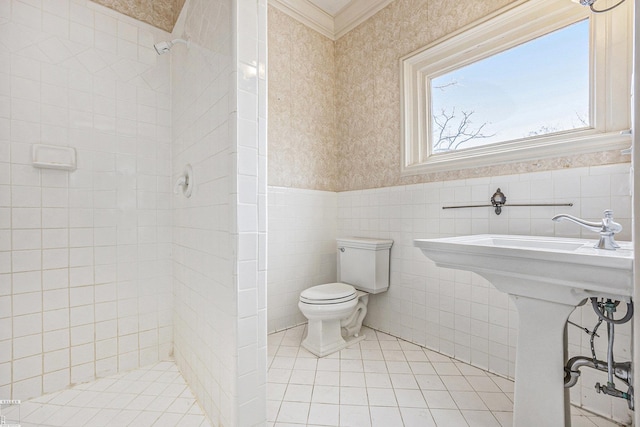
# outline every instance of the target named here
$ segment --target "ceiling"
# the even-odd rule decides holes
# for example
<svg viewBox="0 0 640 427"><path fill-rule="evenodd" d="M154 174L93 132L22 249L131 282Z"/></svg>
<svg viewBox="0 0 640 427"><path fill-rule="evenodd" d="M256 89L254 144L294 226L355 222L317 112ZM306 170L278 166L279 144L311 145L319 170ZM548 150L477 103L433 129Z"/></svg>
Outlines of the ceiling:
<svg viewBox="0 0 640 427"><path fill-rule="evenodd" d="M269 5L275 7L313 29L330 38L336 40L372 16L394 0L268 0ZM171 33L185 0L91 0L132 17L148 23Z"/></svg>
<svg viewBox="0 0 640 427"><path fill-rule="evenodd" d="M275 7L313 29L330 38L336 40L372 16L394 0L268 0L270 6Z"/></svg>
<svg viewBox="0 0 640 427"><path fill-rule="evenodd" d="M185 0L155 0L151 1L147 0L91 0L94 2L117 11L123 14L152 25L168 32L171 32L183 6Z"/></svg>
<svg viewBox="0 0 640 427"><path fill-rule="evenodd" d="M339 11L353 1L350 0L308 0L312 3L330 15L335 17Z"/></svg>

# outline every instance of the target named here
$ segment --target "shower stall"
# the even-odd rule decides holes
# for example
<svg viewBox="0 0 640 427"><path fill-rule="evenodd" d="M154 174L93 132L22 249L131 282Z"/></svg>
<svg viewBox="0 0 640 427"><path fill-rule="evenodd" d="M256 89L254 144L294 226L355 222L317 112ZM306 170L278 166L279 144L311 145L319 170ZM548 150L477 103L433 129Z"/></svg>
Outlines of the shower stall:
<svg viewBox="0 0 640 427"><path fill-rule="evenodd" d="M163 360L174 360L213 425L254 425L266 420L266 65L266 0L187 0L171 35L87 0L32 2L9 0L0 3L0 399L24 400ZM34 145L76 154L75 171L34 165ZM190 198L173 188L190 164Z"/></svg>

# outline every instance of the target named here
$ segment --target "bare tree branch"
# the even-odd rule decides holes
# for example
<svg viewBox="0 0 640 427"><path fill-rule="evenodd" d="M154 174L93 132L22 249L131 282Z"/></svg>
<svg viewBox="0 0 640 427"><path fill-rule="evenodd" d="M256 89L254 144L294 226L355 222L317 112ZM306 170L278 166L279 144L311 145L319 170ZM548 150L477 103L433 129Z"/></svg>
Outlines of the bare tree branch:
<svg viewBox="0 0 640 427"><path fill-rule="evenodd" d="M558 128L552 125L544 125L537 129L538 130L530 131L527 136L534 136L543 135L556 132L558 131Z"/></svg>
<svg viewBox="0 0 640 427"><path fill-rule="evenodd" d="M581 116L578 112L575 112L577 118L579 123L584 127L589 127L589 124L585 118Z"/></svg>
<svg viewBox="0 0 640 427"><path fill-rule="evenodd" d="M452 107L450 112L443 107L438 115L433 115L434 131L437 130L438 138L433 144L433 149L435 152L444 151L448 151L457 149L465 143L475 139L491 138L496 134L486 135L481 132L488 123L484 123L477 128L473 129L471 117L475 112L462 110L460 118L456 112L456 108ZM433 89L438 89L443 91L449 87L456 86L460 83L456 79L446 83L437 86L433 86Z"/></svg>
<svg viewBox="0 0 640 427"><path fill-rule="evenodd" d="M462 111L462 115L457 123L453 122L456 118L456 111L454 106L449 113L443 108L438 116L433 116L434 125L438 130L438 140L433 144L434 152L455 150L461 147L466 142L476 139L492 138L495 134L488 135L481 133L487 124L486 122L477 128L473 129L471 117L475 112L473 111Z"/></svg>
<svg viewBox="0 0 640 427"><path fill-rule="evenodd" d="M433 86L434 89L444 90L448 87L454 86L458 85L458 81L453 80L451 82L443 84L439 86Z"/></svg>

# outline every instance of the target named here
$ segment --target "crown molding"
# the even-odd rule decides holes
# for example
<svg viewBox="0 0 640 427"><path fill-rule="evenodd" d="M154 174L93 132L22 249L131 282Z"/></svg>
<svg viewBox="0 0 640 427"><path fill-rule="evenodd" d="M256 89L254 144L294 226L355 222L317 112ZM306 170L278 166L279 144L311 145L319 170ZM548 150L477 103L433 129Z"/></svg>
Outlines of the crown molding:
<svg viewBox="0 0 640 427"><path fill-rule="evenodd" d="M395 0L354 0L337 13L334 19L334 26L335 30L333 39L336 40L343 36L374 15Z"/></svg>
<svg viewBox="0 0 640 427"><path fill-rule="evenodd" d="M330 39L335 40L334 19L332 16L307 0L268 0L268 3L281 11L305 25L317 31Z"/></svg>
<svg viewBox="0 0 640 427"><path fill-rule="evenodd" d="M337 40L388 5L395 0L354 0L338 12L335 17L332 16L307 0L268 0L269 4L275 7L293 18L333 40Z"/></svg>

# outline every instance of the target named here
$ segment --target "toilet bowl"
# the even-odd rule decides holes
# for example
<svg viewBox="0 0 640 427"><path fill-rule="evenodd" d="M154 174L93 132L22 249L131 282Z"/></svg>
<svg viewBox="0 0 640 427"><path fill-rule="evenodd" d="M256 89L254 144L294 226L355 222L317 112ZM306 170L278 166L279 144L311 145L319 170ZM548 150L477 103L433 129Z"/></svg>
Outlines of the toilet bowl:
<svg viewBox="0 0 640 427"><path fill-rule="evenodd" d="M389 284L389 255L392 241L361 238L352 238L348 239L338 239L338 277L343 281L314 286L303 291L300 295L298 306L303 315L308 319L307 335L301 345L312 353L320 357L328 355L364 339L364 335L360 334L363 321L366 315L369 294L387 291Z"/></svg>
<svg viewBox="0 0 640 427"><path fill-rule="evenodd" d="M308 350L321 358L365 338L359 334L366 313L367 293L356 290L353 286L343 283L331 283L315 286L306 290L301 293L298 308L308 320L307 336L301 344Z"/></svg>

